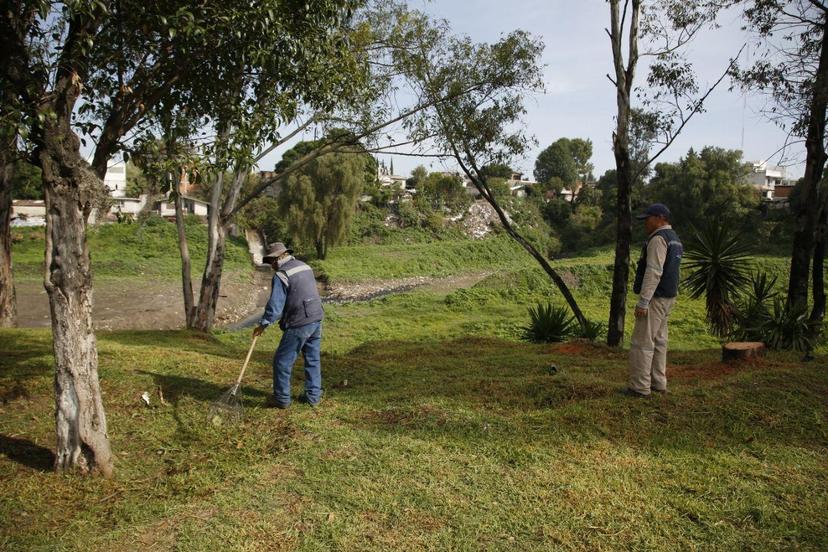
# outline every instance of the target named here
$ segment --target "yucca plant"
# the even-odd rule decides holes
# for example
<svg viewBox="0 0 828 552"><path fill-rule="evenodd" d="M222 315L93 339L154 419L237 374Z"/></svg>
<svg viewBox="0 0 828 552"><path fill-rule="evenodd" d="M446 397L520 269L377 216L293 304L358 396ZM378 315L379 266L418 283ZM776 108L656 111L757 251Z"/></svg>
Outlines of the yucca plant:
<svg viewBox="0 0 828 552"><path fill-rule="evenodd" d="M782 297L777 297L769 314L762 328L764 338L763 340L770 349L777 349L794 350L806 352L813 350L814 341L813 322L809 321L807 307L806 305L788 306Z"/></svg>
<svg viewBox="0 0 828 552"><path fill-rule="evenodd" d="M688 273L683 285L693 299L704 295L706 302L706 317L713 334L721 337L730 334L734 322L736 297L750 282L748 275L751 266L749 248L739 235L733 232L726 226L710 223L702 231L695 231L694 238L688 242L684 256L686 260L685 267Z"/></svg>
<svg viewBox="0 0 828 552"><path fill-rule="evenodd" d="M603 336L606 329L606 325L605 323L588 320L586 322L586 326L578 329L578 333L579 337L593 341L597 341Z"/></svg>
<svg viewBox="0 0 828 552"><path fill-rule="evenodd" d="M778 276L769 277L764 271L751 274L751 285L737 303L732 338L741 341L765 341L764 328L771 316L770 303L778 297L778 292L775 288Z"/></svg>
<svg viewBox="0 0 828 552"><path fill-rule="evenodd" d="M546 305L540 304L534 307L529 307L530 325L524 328L523 338L528 341L540 343L561 342L574 334L577 326L575 319L566 307L552 305L548 303Z"/></svg>

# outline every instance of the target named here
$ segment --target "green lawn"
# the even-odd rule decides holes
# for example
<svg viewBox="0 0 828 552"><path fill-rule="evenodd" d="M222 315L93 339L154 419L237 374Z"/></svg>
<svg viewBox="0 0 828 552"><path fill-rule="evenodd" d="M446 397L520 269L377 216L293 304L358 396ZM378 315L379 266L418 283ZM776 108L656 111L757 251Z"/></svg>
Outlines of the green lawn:
<svg viewBox="0 0 828 552"><path fill-rule="evenodd" d="M279 335L269 331L259 342L245 383L246 417L240 426L216 428L206 422L208 406L234 381L249 342L249 332L216 332L212 337L183 332L99 332L100 375L117 472L110 481L51 473L54 440L54 398L50 334L45 330L0 330L0 549L17 550L557 550L780 550L824 550L828 544L827 383L824 348L813 363L800 363L796 354L774 353L756 364L737 367L719 364L718 342L705 332L703 302L682 297L671 319L670 395L633 400L616 393L625 386L626 352L589 344L535 345L519 341L527 306L540 301L562 302L559 294L527 255L503 237L481 242L460 241L338 248L315 266L334 282L423 275L442 276L488 270L493 273L470 289L435 291L425 288L368 302L327 306L322 357L326 396L317 410L299 404L284 412L261 408L271 386L270 359ZM163 279L177 275L175 249L162 255L144 233L145 252L135 240L135 228L112 226L89 239L103 277L138 278L142 267ZM608 309L611 253L595 251L581 257L555 261L590 319L603 320ZM37 237L15 245L15 266L25 274L36 265ZM786 259L767 257L756 262L772 272L786 273ZM121 249L129 273L111 264ZM152 396L149 408L139 399L144 390ZM239 246L237 263L242 267L247 253ZM157 240L169 246L168 226Z"/></svg>
<svg viewBox="0 0 828 552"><path fill-rule="evenodd" d="M825 550L828 489L825 357L804 365L791 356L775 354L759 364L737 368L719 365L716 350L676 352L670 359L671 394L643 401L617 395L625 380L625 353L581 344L542 346L482 337L417 341L379 341L323 358L326 398L319 409L296 405L286 412L261 409L270 384L269 360L276 336L268 334L255 355L246 384L246 419L240 426L217 429L204 422L208 405L233 381L244 353L245 337L228 334L210 338L179 332L119 332L99 335L101 377L117 471L113 480L57 476L50 472L54 428L50 345L47 331L0 331L0 384L5 404L0 407L0 547L5 549L314 550L387 550L678 549ZM143 391L151 392L152 405L146 408L139 398Z"/></svg>
<svg viewBox="0 0 828 552"><path fill-rule="evenodd" d="M151 219L148 224L111 224L88 227L88 240L94 278L110 278L144 280L158 278L173 280L180 278L181 264L175 224L159 219ZM12 250L15 279L43 279L44 228L14 228L12 234L13 243ZM206 260L207 234L206 226L194 220L189 220L186 229L194 276L202 269ZM228 272L250 269L250 257L244 240L230 238L227 243L227 250L225 267Z"/></svg>

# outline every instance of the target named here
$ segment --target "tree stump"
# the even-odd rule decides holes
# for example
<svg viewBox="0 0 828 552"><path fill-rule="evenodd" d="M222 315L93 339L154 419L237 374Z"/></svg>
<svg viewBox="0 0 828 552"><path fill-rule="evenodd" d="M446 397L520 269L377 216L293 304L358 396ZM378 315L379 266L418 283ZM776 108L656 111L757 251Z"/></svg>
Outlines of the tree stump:
<svg viewBox="0 0 828 552"><path fill-rule="evenodd" d="M722 345L722 362L743 361L764 356L766 352L766 348L763 342L730 342Z"/></svg>

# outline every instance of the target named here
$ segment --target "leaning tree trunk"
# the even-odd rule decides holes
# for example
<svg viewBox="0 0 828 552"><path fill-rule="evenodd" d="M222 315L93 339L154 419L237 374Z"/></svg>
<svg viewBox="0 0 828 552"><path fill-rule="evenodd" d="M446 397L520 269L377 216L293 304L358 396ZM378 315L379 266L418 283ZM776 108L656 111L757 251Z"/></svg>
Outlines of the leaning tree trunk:
<svg viewBox="0 0 828 552"><path fill-rule="evenodd" d="M828 45L825 40L828 33L828 16L823 15L821 50L818 66L816 70L812 96L809 107L808 125L805 144L806 148L806 157L803 192L800 201L800 207L796 215L796 224L794 236L787 299L788 305L807 305L809 274L809 267L816 242L817 219L820 215L819 194L819 186L826 161L825 143L826 121L826 112L828 108Z"/></svg>
<svg viewBox="0 0 828 552"><path fill-rule="evenodd" d="M0 152L0 327L12 327L16 325L16 303L14 282L12 268L11 245L11 233L10 224L12 204L12 193L11 188L14 164L14 151L3 141Z"/></svg>
<svg viewBox="0 0 828 552"><path fill-rule="evenodd" d="M47 126L36 153L43 176L46 211L46 245L44 285L49 298L55 362L56 416L57 445L55 467L59 471L76 469L84 473L99 472L106 476L112 475L113 465L98 375L98 358L92 320L92 284L90 258L86 237L86 222L94 200L103 190L102 182L81 158L78 139L69 126L70 110L53 125Z"/></svg>

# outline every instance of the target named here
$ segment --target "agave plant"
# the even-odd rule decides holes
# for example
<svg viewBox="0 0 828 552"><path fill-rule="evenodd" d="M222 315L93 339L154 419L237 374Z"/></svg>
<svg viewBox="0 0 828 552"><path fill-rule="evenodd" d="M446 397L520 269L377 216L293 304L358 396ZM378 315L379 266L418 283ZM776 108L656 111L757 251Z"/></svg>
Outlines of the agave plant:
<svg viewBox="0 0 828 552"><path fill-rule="evenodd" d="M689 272L683 285L693 299L705 295L707 320L713 333L718 336L727 336L732 330L735 313L735 300L741 290L751 283L748 276L751 266L749 248L739 235L733 232L726 226L710 223L703 230L694 232L694 239L688 243L684 255L686 262L685 267Z"/></svg>
<svg viewBox="0 0 828 552"><path fill-rule="evenodd" d="M591 341L597 341L602 337L606 329L606 324L601 322L586 320L586 326L579 328L578 333L579 337L587 339Z"/></svg>
<svg viewBox="0 0 828 552"><path fill-rule="evenodd" d="M813 322L809 321L807 307L804 303L797 306L788 306L782 297L776 297L771 312L762 327L765 342L770 349L779 349L794 350L807 352L813 350L814 340Z"/></svg>
<svg viewBox="0 0 828 552"><path fill-rule="evenodd" d="M528 341L548 343L564 341L574 333L577 325L575 317L571 315L566 307L540 304L535 307L529 307L530 325L524 328L523 338Z"/></svg>
<svg viewBox="0 0 828 552"><path fill-rule="evenodd" d="M775 288L778 276L769 277L764 271L751 274L751 285L748 289L748 292L741 297L737 304L732 337L737 340L744 341L765 341L764 329L771 316L770 303L778 297L778 292Z"/></svg>

